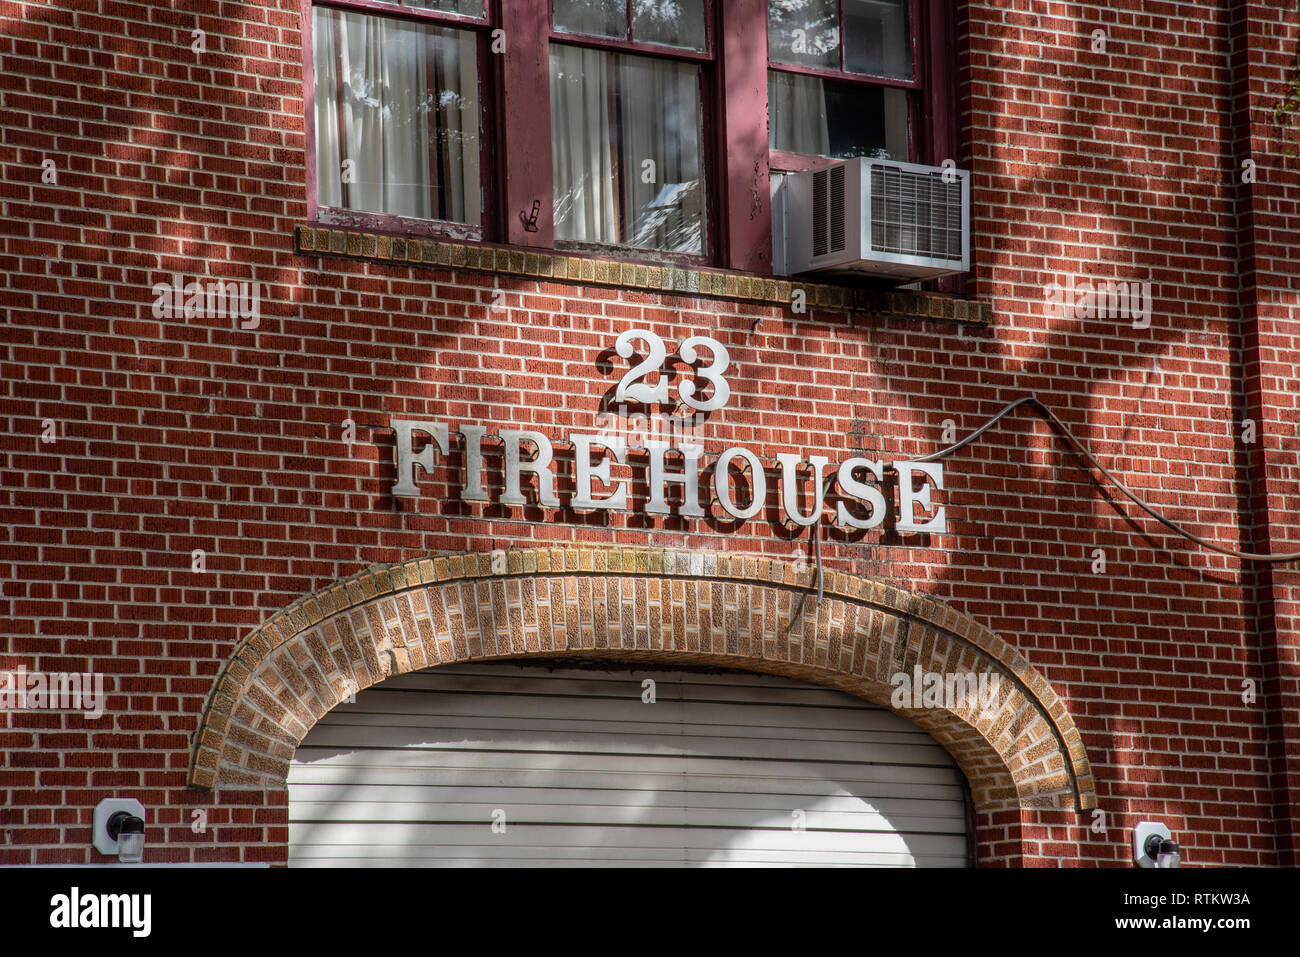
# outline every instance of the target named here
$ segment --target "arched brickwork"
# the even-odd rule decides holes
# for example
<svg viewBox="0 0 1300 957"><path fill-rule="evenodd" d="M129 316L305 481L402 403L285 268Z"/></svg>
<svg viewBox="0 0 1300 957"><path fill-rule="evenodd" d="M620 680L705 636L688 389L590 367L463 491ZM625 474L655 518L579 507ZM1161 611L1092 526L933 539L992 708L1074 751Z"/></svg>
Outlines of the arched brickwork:
<svg viewBox="0 0 1300 957"><path fill-rule="evenodd" d="M432 557L367 570L304 599L274 616L239 644L208 696L192 754L189 783L198 788L283 788L294 750L316 721L348 695L395 675L443 663L531 656L575 655L627 660L667 660L745 669L819 682L889 708L892 674L902 671L997 673L1001 678L995 703L985 710L893 709L927 731L952 754L968 778L977 812L1035 808L1086 810L1096 806L1094 783L1079 733L1061 701L1038 672L993 633L938 601L873 580L828 570L820 605L813 572L768 559L698 551L558 547Z"/></svg>

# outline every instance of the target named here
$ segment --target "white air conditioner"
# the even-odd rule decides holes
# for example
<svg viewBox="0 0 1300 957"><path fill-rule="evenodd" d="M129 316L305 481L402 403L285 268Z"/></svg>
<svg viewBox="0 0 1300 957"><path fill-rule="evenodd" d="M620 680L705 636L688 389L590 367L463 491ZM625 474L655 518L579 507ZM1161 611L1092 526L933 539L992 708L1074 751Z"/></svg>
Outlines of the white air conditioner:
<svg viewBox="0 0 1300 957"><path fill-rule="evenodd" d="M875 275L907 282L966 272L969 268L969 172L875 158L857 158L834 162L817 170L787 174L781 189L783 211L785 273L842 273Z"/></svg>

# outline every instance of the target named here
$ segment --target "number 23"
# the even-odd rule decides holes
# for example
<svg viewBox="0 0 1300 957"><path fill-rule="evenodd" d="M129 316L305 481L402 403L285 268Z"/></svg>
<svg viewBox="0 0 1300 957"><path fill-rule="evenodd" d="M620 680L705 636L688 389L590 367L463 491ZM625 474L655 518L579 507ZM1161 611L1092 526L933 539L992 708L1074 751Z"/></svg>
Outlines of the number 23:
<svg viewBox="0 0 1300 957"><path fill-rule="evenodd" d="M620 358L630 359L634 353L633 341L638 339L650 346L647 357L628 371L619 382L615 395L616 402L665 403L669 401L669 375L663 368L667 353L663 340L655 333L642 329L631 329L622 333L616 340L615 349ZM713 395L707 399L697 399L694 382L687 380L678 384L678 395L685 405L702 412L714 411L723 407L730 398L730 389L723 375L729 367L729 354L725 346L713 338L705 336L693 336L682 341L679 353L685 362L693 364L699 359L698 346L705 346L712 355L712 363L697 370L697 374L713 385ZM651 372L656 370L660 372L658 384L652 387L641 380Z"/></svg>

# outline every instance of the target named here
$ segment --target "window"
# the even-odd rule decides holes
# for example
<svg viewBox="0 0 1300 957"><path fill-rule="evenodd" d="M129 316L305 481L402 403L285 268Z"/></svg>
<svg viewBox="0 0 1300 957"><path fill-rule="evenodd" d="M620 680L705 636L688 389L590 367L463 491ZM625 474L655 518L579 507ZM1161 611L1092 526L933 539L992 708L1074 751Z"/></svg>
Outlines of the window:
<svg viewBox="0 0 1300 957"><path fill-rule="evenodd" d="M311 7L315 195L317 222L345 224L372 221L407 231L438 232L438 222L461 235L480 238L484 219L484 150L482 133L481 31L459 25L464 17L482 16L481 0L406 3L389 13L320 4Z"/></svg>
<svg viewBox="0 0 1300 957"><path fill-rule="evenodd" d="M704 90L709 33L705 26L705 0L555 0L549 58L554 237L560 243L632 247L702 257L709 252Z"/></svg>
<svg viewBox="0 0 1300 957"><path fill-rule="evenodd" d="M909 91L919 87L913 76L914 51L911 0L768 0L768 30L769 148L784 153L830 157L886 156L903 162L913 158L908 138Z"/></svg>
<svg viewBox="0 0 1300 957"><path fill-rule="evenodd" d="M308 218L312 223L547 249L599 250L614 258L716 265L754 273L772 273L772 224L769 188L773 174L820 164L823 157L882 156L933 164L956 155L952 6L943 0L483 0L303 0L308 151Z"/></svg>

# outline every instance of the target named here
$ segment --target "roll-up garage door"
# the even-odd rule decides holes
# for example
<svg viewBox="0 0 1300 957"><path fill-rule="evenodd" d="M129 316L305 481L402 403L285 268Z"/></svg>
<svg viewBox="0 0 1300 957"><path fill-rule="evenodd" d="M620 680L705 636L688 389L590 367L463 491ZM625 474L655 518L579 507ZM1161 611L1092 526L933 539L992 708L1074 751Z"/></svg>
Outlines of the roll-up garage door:
<svg viewBox="0 0 1300 957"><path fill-rule="evenodd" d="M890 712L843 693L782 678L726 672L510 664L441 667L402 676L361 692L322 718L300 745L289 776L291 866L628 865L650 866L783 865L966 866L968 854L962 778L953 761L924 731Z"/></svg>

